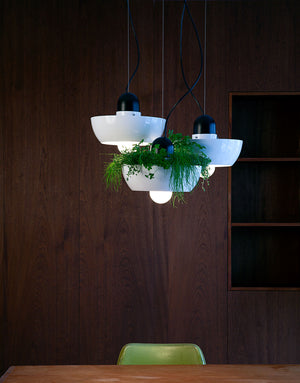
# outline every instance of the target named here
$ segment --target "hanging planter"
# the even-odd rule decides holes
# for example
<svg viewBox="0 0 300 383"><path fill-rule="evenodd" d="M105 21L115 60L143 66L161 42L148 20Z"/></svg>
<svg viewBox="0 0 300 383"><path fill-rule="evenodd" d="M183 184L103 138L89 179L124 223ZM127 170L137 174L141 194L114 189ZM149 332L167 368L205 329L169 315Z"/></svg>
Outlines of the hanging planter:
<svg viewBox="0 0 300 383"><path fill-rule="evenodd" d="M204 179L208 179L207 167L211 160L202 151L203 147L194 142L189 136L183 136L180 134L174 134L170 130L168 138L172 141L174 148L174 152L169 155L165 149L159 149L154 145L143 146L142 143L134 146L132 150L126 150L119 154L115 154L112 161L107 166L105 172L106 183L108 187L113 187L116 191L120 187L123 176L130 190L139 191L170 191L175 192L175 196L182 200L184 192L190 192L198 183L201 174Z"/></svg>
<svg viewBox="0 0 300 383"><path fill-rule="evenodd" d="M183 182L180 182L180 185L172 185L172 168L166 169L160 166L152 166L151 171L141 165L136 166L136 171L133 175L130 168L127 164L122 167L122 173L125 180L129 188L133 191L159 191L184 192L191 192L198 183L199 179L200 179L202 167L200 166L194 166L192 171L189 172L189 174L183 174Z"/></svg>

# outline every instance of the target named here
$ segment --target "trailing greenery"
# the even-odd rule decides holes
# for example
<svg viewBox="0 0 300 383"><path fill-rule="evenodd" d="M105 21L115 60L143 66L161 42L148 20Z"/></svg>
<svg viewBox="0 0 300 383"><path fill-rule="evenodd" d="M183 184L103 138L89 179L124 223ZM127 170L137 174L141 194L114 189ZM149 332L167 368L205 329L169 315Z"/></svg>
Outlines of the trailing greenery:
<svg viewBox="0 0 300 383"><path fill-rule="evenodd" d="M113 156L113 160L107 164L105 171L105 176L107 187L111 187L117 191L120 187L122 179L122 167L126 164L129 168L127 178L140 172L142 166L149 172L144 175L151 179L155 176L152 170L152 166L158 166L167 169L171 168L170 183L170 188L179 191L174 194L175 199L183 201L183 187L185 183L189 183L191 179L196 179L198 173L195 165L202 166L202 175L204 182L208 177L207 167L210 162L210 160L202 150L203 147L191 140L190 136L184 136L180 133L175 134L170 130L168 137L172 142L174 146L174 153L168 155L165 149L156 150L159 148L148 145L144 146L142 141L130 150L126 150Z"/></svg>

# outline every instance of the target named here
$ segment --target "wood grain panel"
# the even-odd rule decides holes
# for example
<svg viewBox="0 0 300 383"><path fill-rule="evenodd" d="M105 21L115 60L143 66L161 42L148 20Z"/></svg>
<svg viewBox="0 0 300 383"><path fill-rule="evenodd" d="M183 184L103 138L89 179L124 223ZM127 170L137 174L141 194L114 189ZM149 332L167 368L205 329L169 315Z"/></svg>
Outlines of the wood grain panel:
<svg viewBox="0 0 300 383"><path fill-rule="evenodd" d="M220 170L213 178L205 193L200 187L191 194L186 194L186 204L178 205L175 209L170 206L154 206L154 221L159 223L155 231L156 245L155 251L162 257L166 259L167 265L166 273L168 314L167 339L171 342L191 342L196 343L202 348L209 363L226 361L226 298L226 249L224 239L226 232L226 218L222 213L222 207L226 208L226 190L222 190L222 185L226 180L226 172ZM179 52L179 27L182 8L182 2L167 2L165 6L165 100L166 116L173 104L187 91L180 69ZM200 66L200 55L193 29L191 23L186 14L183 26L183 62L188 82L191 84L198 74ZM194 121L201 113L191 96L187 96L178 106L170 118L168 127L176 132L191 135ZM201 37L203 37L204 2L194 3L190 7ZM201 81L194 92L203 104L203 89ZM157 4L156 17L160 22L161 12L161 3ZM156 80L156 89L160 89L160 82ZM214 329L210 326L214 322Z"/></svg>
<svg viewBox="0 0 300 383"><path fill-rule="evenodd" d="M298 27L296 21L299 14L299 5L296 0L276 1L270 9L270 1L246 0L247 1L229 2L215 1L209 3L208 10L210 17L208 25L214 24L217 28L208 28L208 76L207 83L217 87L221 90L217 83L225 80L227 88L233 91L296 91L299 87L299 78L297 74L296 49L297 45Z"/></svg>
<svg viewBox="0 0 300 383"><path fill-rule="evenodd" d="M116 87L120 74L116 73L116 82L105 81L105 77L111 79L112 73L110 66L111 61L115 63L117 54L124 55L123 41L121 38L119 52L115 51L110 39L103 38L110 34L114 37L115 23L121 25L124 21L117 12L114 19L112 5L110 7L107 2L100 7L95 2L81 3L81 17L80 50L81 54L80 67L80 143L80 289L80 364L87 363L105 362L106 333L109 319L107 311L107 296L106 292L107 280L106 259L103 255L104 251L104 231L105 219L104 210L107 206L111 208L116 201L104 198L105 188L103 181L103 163L108 160L107 154L113 151L112 147L101 147L93 133L90 122L90 117L98 114L114 114L117 100ZM105 33L105 25L111 26ZM125 71L120 68L124 80ZM104 22L108 18L108 25ZM105 60L105 56L111 59Z"/></svg>
<svg viewBox="0 0 300 383"><path fill-rule="evenodd" d="M4 130L5 142L4 158L5 168L5 234L7 259L6 300L7 341L5 355L5 363L44 363L63 362L67 359L77 363L78 337L75 330L78 326L78 304L74 298L78 292L79 259L78 226L79 213L78 204L78 159L72 156L79 140L74 125L76 118L76 93L73 87L76 77L76 62L73 56L72 38L77 26L69 22L72 18L67 8L61 8L49 3L33 3L23 4L11 2L6 6L4 50L6 54L3 64L6 75L4 100L5 118ZM72 126L72 136L68 130L68 126ZM68 30L63 26L68 19Z"/></svg>
<svg viewBox="0 0 300 383"><path fill-rule="evenodd" d="M5 348L6 344L5 340L6 328L5 330L6 320L6 293L5 289L6 285L6 280L5 282L7 268L6 265L7 264L5 248L4 229L4 173L5 169L4 162L4 132L1 127L0 136L0 151L1 155L0 166L0 230L0 340L0 373L5 370L4 360ZM2 97L2 92L0 92L0 127L4 126L5 121L4 114L4 105ZM4 79L2 75L0 78L0 89L4 89ZM3 74L3 62L4 61L0 60L0 70ZM3 52L2 45L0 42L0 54ZM2 10L3 6L0 4L0 13ZM2 42L2 38L0 41Z"/></svg>
<svg viewBox="0 0 300 383"><path fill-rule="evenodd" d="M299 360L300 322L300 296L299 292L229 292L229 315L228 319L229 349L229 363L265 363L283 363L288 360L291 363L297 363Z"/></svg>
<svg viewBox="0 0 300 383"><path fill-rule="evenodd" d="M94 4L98 12L95 17L91 4L87 4L85 11L89 20L88 28L82 36L82 46L89 49L81 63L82 74L86 73L86 82L80 85L83 90L80 104L82 118L81 145L81 252L81 283L80 296L81 318L81 363L115 363L122 345L131 341L154 341L155 333L159 333L160 323L155 319L159 310L154 299L156 289L154 280L152 214L150 200L147 193L131 192L124 182L119 193L105 189L103 179L105 164L110 158L107 154L118 151L115 147L106 147L98 142L92 132L89 120L89 116L101 114L115 114L117 99L124 91L127 79L127 51L126 12L122 1L114 3ZM152 36L149 32L153 30L152 4L131 3L131 10L141 49L141 64L139 70L130 87L130 91L135 93L140 98L142 115L152 114ZM102 46L101 41L88 41L95 31L95 36L110 35L110 40ZM130 58L134 69L136 56L134 52ZM131 50L135 52L134 40L131 39ZM90 47L95 44L94 52ZM110 59L103 61L103 56ZM88 72L88 67L94 70Z"/></svg>

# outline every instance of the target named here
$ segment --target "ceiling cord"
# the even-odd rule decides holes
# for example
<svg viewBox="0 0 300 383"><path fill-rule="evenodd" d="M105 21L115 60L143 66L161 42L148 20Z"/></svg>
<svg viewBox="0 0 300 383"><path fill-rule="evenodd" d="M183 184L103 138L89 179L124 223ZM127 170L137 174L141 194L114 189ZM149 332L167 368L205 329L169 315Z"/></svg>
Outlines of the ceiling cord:
<svg viewBox="0 0 300 383"><path fill-rule="evenodd" d="M130 7L129 4L129 0L127 2L127 86L126 91L129 91L129 87L130 81L129 83L130 71L130 24L129 11Z"/></svg>
<svg viewBox="0 0 300 383"><path fill-rule="evenodd" d="M200 48L201 61L200 66L200 71L199 75L201 76L201 75L203 68L203 54L200 40L198 32L195 24L190 12L190 10L185 0L185 5L193 26L193 28L195 32L199 48ZM182 32L180 35L180 60L182 76L184 81L187 88L190 89L185 76L183 65L182 43ZM200 104L198 100L191 90L191 92L190 93L197 105L200 109L203 115L203 109ZM197 82L199 82L199 78Z"/></svg>
<svg viewBox="0 0 300 383"><path fill-rule="evenodd" d="M204 109L204 115L206 111L206 58L207 36L207 0L205 0L205 12L204 31L204 92L203 90L204 96L204 104L203 102Z"/></svg>
<svg viewBox="0 0 300 383"><path fill-rule="evenodd" d="M129 21L128 24L128 67L128 82L126 88L126 93L129 92L129 88L130 84L138 69L140 61L140 52L139 45L132 18L129 4L129 0L127 0L128 18L130 22L131 27L133 32L136 44L137 50L137 64L135 69L130 78L129 77L129 34Z"/></svg>
<svg viewBox="0 0 300 383"><path fill-rule="evenodd" d="M182 11L180 27L180 59L182 76L186 86L188 89L184 95L180 97L178 101L172 107L167 116L165 126L164 132L164 136L168 135L167 134L167 124L170 117L172 113L181 101L190 93L191 93L198 106L199 106L203 114L203 110L199 102L196 98L192 93L192 89L193 90L197 84L201 76L203 68L203 53L198 31L195 24L187 4L187 0L184 0L183 11ZM196 35L201 57L200 64L200 69L197 77L191 87L187 83L183 67L182 52L182 42L183 22L185 11L186 9L191 22Z"/></svg>
<svg viewBox="0 0 300 383"><path fill-rule="evenodd" d="M165 27L164 23L165 19L165 13L164 0L162 0L162 79L161 77L162 81L162 117L163 119L164 113L164 49L165 51L164 47L165 37L164 32Z"/></svg>

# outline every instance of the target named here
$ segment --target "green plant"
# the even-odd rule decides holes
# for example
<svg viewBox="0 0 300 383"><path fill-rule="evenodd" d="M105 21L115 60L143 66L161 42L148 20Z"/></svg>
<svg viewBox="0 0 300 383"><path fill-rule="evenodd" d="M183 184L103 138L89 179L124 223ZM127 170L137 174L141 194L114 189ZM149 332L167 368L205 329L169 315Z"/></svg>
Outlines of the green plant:
<svg viewBox="0 0 300 383"><path fill-rule="evenodd" d="M106 186L118 190L122 180L122 169L123 165L127 165L129 169L127 178L140 172L142 166L149 172L144 175L152 180L155 174L151 171L153 166L158 166L167 169L171 169L170 184L171 189L180 191L174 193L174 198L183 201L183 185L190 180L197 177L197 170L195 165L202 166L202 173L203 181L207 180L208 176L207 167L210 162L210 160L202 150L203 147L192 141L190 137L178 133L174 135L173 131L169 131L168 137L172 142L174 146L174 153L168 155L165 149L156 150L159 148L148 145L144 146L142 141L130 150L126 150L121 153L113 155L113 160L107 164L105 171ZM204 188L203 182L202 187Z"/></svg>

